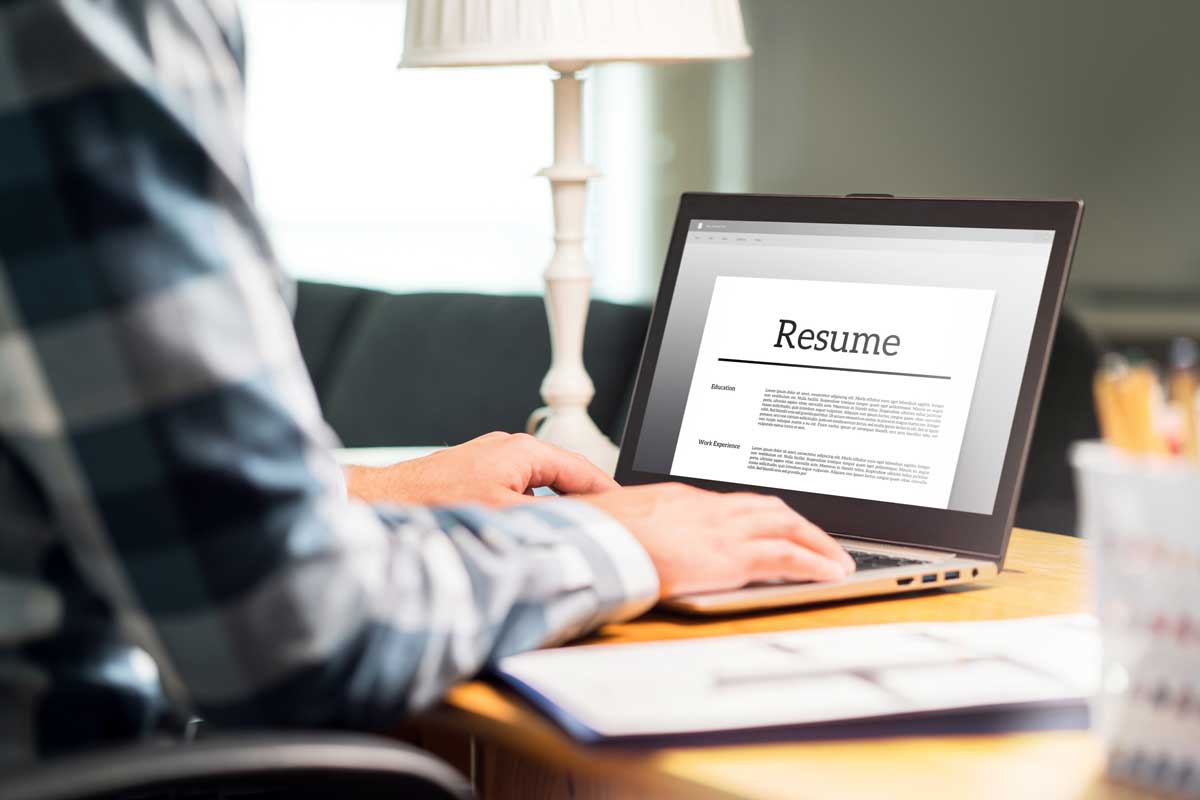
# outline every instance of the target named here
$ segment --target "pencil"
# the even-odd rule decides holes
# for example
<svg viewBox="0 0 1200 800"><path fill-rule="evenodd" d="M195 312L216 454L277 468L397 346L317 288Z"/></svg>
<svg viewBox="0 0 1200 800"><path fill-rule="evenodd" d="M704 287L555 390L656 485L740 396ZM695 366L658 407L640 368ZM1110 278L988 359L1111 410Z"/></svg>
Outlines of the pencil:
<svg viewBox="0 0 1200 800"><path fill-rule="evenodd" d="M1129 370L1126 360L1121 355L1110 353L1105 356L1094 378L1093 389L1098 421L1103 439L1109 444L1123 451L1135 452L1135 444L1131 429L1118 394L1118 387L1125 378Z"/></svg>

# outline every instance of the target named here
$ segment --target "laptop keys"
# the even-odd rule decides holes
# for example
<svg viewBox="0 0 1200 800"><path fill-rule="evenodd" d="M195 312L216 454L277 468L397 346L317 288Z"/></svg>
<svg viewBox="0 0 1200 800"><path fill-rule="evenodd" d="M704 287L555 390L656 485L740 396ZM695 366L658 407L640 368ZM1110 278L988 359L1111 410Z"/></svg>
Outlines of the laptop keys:
<svg viewBox="0 0 1200 800"><path fill-rule="evenodd" d="M847 550L848 554L852 557L859 571L929 563L918 559L912 559L878 553L853 550Z"/></svg>

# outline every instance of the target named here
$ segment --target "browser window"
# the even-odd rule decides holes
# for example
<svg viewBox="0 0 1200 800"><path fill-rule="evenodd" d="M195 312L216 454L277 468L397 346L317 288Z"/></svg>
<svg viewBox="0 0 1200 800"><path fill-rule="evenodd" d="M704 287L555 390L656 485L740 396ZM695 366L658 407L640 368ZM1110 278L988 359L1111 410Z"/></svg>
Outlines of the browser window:
<svg viewBox="0 0 1200 800"><path fill-rule="evenodd" d="M692 220L687 237L633 467L646 472L987 514L992 512L1054 235L1052 231Z"/></svg>

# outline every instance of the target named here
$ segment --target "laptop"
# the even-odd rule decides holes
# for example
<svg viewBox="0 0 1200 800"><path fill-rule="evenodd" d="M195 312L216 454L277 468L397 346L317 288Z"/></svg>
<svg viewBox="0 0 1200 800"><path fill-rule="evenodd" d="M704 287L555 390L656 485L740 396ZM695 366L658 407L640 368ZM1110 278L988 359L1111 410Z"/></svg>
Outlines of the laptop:
<svg viewBox="0 0 1200 800"><path fill-rule="evenodd" d="M702 615L920 591L989 579L1003 567L1025 460L1083 207L1078 200L1035 201L920 199L883 196L812 197L694 193L682 197L637 377L615 476L625 486L674 480L717 491L753 491L774 494L839 540L859 565L855 574L841 581L767 584L670 598L665 606Z"/></svg>

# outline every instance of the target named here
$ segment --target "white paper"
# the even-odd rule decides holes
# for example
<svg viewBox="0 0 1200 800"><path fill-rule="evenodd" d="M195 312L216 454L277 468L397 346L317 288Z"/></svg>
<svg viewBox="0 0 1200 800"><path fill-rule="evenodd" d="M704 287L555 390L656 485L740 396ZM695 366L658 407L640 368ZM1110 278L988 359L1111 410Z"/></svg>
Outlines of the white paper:
<svg viewBox="0 0 1200 800"><path fill-rule="evenodd" d="M603 736L687 733L815 723L962 709L1086 699L1097 685L1098 643L1094 621L1083 615L996 622L900 624L706 638L641 644L588 646L537 651L502 659L499 672L530 688L571 717ZM1046 656L1046 643L1058 637L1071 644Z"/></svg>
<svg viewBox="0 0 1200 800"><path fill-rule="evenodd" d="M671 470L675 475L941 508L948 505L995 295L991 290L720 276L716 280Z"/></svg>

